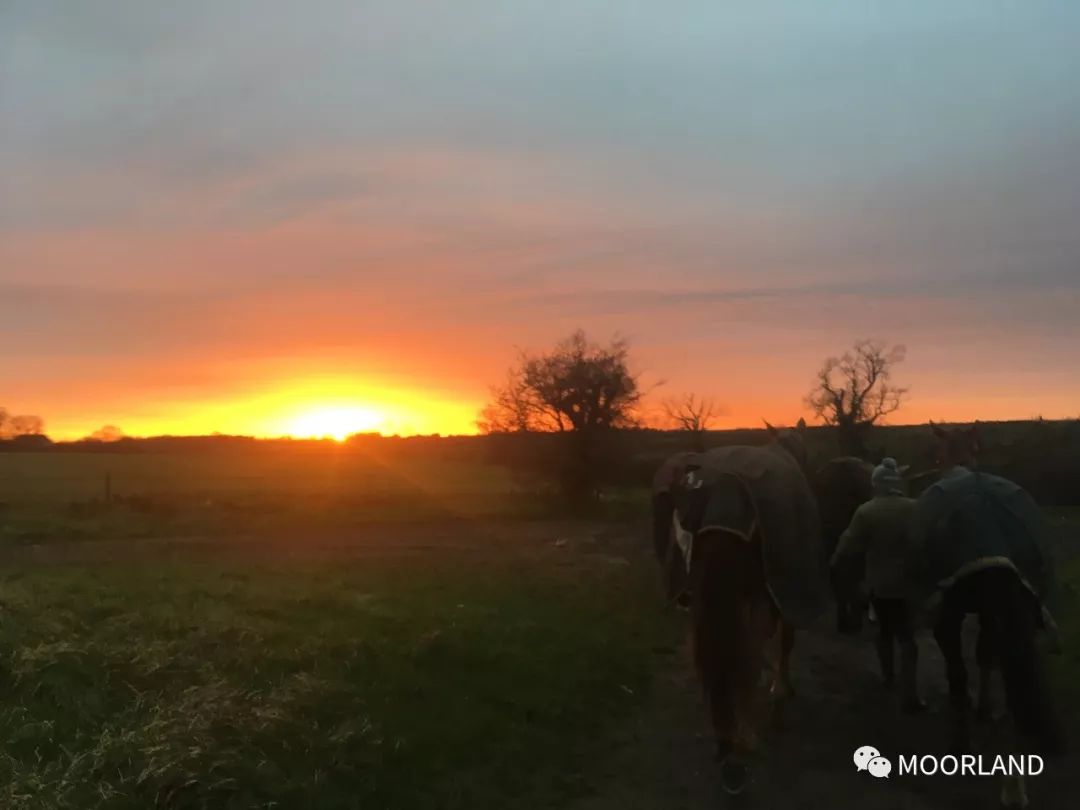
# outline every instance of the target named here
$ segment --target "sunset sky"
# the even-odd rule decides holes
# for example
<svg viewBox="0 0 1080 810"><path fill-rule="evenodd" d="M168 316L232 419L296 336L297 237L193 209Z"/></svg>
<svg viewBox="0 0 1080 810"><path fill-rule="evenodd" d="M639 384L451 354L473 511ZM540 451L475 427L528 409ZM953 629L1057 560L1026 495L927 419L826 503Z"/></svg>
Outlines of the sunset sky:
<svg viewBox="0 0 1080 810"><path fill-rule="evenodd" d="M721 426L793 422L820 361L861 337L880 337L909 347L897 379L913 390L899 421L1078 416L1080 401L1080 4L1027 2L777 3L487 0L288 1L0 0L0 404L12 412L41 414L54 438L75 438L111 422L131 434L225 432L265 435L313 432L312 423L396 432L471 432L477 410L520 348L543 348L580 326L597 339L625 335L647 383L665 380L656 397L695 390L727 405Z"/></svg>

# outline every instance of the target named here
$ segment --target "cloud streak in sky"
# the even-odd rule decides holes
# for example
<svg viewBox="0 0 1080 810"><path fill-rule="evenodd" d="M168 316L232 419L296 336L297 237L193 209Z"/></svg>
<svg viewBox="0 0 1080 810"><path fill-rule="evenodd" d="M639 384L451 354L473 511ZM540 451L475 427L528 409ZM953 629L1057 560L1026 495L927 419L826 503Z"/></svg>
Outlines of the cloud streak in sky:
<svg viewBox="0 0 1080 810"><path fill-rule="evenodd" d="M1080 371L1080 328L1070 314L1080 298L1080 96L1075 91L1080 11L1063 4L909 3L902 6L679 3L378 3L194 2L158 7L118 0L93 4L13 0L0 9L0 333L10 348L0 362L11 396L69 426L82 406L57 394L69 379L102 411L133 398L168 400L170 378L217 400L313 364L476 403L519 345L545 345L579 324L598 334L629 333L646 365L678 387L714 393L731 404L732 422L747 422L753 410L794 411L817 361L871 333L910 344L909 371L923 411L963 418L974 400L999 417L1018 408L1007 379L1043 368L1047 383L1029 385L1030 411L1067 412L1080 387L1060 374ZM1001 384L972 374L960 408L933 388L947 377L954 392L976 359L1000 369ZM756 376L752 389L727 390L726 381Z"/></svg>

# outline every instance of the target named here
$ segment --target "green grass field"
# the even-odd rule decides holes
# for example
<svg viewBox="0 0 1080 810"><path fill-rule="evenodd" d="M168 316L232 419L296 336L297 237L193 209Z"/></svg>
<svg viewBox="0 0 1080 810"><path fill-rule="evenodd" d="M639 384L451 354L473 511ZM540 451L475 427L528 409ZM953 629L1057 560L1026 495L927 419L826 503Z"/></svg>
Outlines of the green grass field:
<svg viewBox="0 0 1080 810"><path fill-rule="evenodd" d="M608 734L648 696L652 673L672 644L672 620L662 612L651 567L591 548L587 554L501 532L489 518L540 516L549 505L534 490L497 468L440 461L386 463L358 453L319 452L210 455L0 454L0 539L10 550L30 543L46 553L42 564L15 554L0 576L0 724L8 741L0 753L0 808L86 808L455 808L554 805L588 788L589 760L602 753ZM155 543L84 545L92 562L61 563L72 539L123 540L210 534L209 555ZM403 538L401 526L433 520L449 528L446 538L431 540L421 524ZM328 533L352 545L312 550ZM259 538L253 545L231 542L239 531ZM114 502L104 503L106 475Z"/></svg>
<svg viewBox="0 0 1080 810"><path fill-rule="evenodd" d="M552 512L553 500L531 482L511 477L503 468L439 460L385 461L364 453L337 451L333 447L317 452L258 452L146 454L25 454L0 454L0 544L34 543L51 540L110 539L313 528L375 521L384 522L543 516Z"/></svg>
<svg viewBox="0 0 1080 810"><path fill-rule="evenodd" d="M114 496L135 495L229 501L247 498L384 496L404 492L422 492L432 499L513 491L518 487L502 468L429 459L422 461L386 459L332 445L314 450L233 450L226 452L127 453L0 453L0 491L5 501L54 505L103 497L108 476Z"/></svg>
<svg viewBox="0 0 1080 810"><path fill-rule="evenodd" d="M590 758L603 752L605 735L648 695L651 675L674 630L656 600L641 598L656 585L639 566L615 564L603 555L564 557L551 551L552 559L495 554L468 560L436 552L404 560L318 564L109 564L8 569L0 579L0 678L5 696L0 713L7 743L0 755L0 806L7 808L356 808L545 807L586 789Z"/></svg>
<svg viewBox="0 0 1080 810"><path fill-rule="evenodd" d="M391 464L358 454L243 455L0 455L3 543L35 545L34 554L13 554L0 575L0 724L7 738L0 752L0 808L15 810L257 808L416 808L559 807L590 788L619 728L649 697L654 676L681 640L686 621L662 610L655 567L644 538L623 529L608 538L558 542L563 524L491 520L546 514L542 497L498 468L439 461ZM1080 556L1067 548L1062 573L1064 655L1051 659L1056 690L1069 717L1080 708ZM70 544L62 540L170 537L209 532L212 542L190 546L160 542ZM1080 512L1058 508L1050 513L1065 543L1080 541ZM440 540L421 521L434 519L447 530ZM105 473L117 502L102 506ZM81 562L66 561L65 549L85 549ZM233 542L228 535L241 530L256 539ZM643 502L620 504L645 515ZM319 528L330 533L321 551Z"/></svg>

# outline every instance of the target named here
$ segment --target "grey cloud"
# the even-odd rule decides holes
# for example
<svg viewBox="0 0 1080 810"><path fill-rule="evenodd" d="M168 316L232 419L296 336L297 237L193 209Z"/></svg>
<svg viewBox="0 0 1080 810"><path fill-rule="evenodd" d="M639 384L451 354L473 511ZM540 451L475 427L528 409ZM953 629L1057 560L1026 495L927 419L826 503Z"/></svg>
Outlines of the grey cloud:
<svg viewBox="0 0 1080 810"><path fill-rule="evenodd" d="M43 244L95 227L119 234L109 285L124 275L182 291L163 298L102 292L104 273L73 262L65 271L86 289L2 289L0 327L26 351L48 344L76 353L149 351L153 346L228 342L233 300L208 299L205 289L339 290L340 298L364 302L377 291L389 312L441 305L462 321L508 320L531 313L631 319L650 307L681 314L698 306L787 307L785 316L817 324L817 303L857 294L881 309L908 296L936 296L960 307L965 296L1075 295L1080 284L1080 96L1075 90L1080 9L1063 5L990 6L980 2L773 4L606 2L317 3L106 0L93 3L10 0L0 7L0 236L39 233ZM172 252L224 231L259 236L265 226L314 214L330 216L336 228L318 233L340 249L278 257L272 239L237 251L238 261L180 272L144 260L124 266L124 233L173 232ZM349 243L362 227L405 234L390 246ZM1016 308L1024 330L1043 329L1038 309ZM42 269L7 265L0 278L34 278ZM456 279L418 277L443 258ZM445 166L408 160L434 152L448 156ZM148 335L133 342L132 322Z"/></svg>

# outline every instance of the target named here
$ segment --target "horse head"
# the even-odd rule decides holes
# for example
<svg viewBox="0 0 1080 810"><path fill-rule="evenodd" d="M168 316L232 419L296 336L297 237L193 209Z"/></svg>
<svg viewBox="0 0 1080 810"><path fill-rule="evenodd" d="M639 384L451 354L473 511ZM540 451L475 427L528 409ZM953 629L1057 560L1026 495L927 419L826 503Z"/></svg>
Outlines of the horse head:
<svg viewBox="0 0 1080 810"><path fill-rule="evenodd" d="M930 422L930 427L938 441L937 462L944 468L959 466L974 468L977 463L977 456L981 448L979 436L978 423L968 427L947 428Z"/></svg>
<svg viewBox="0 0 1080 810"><path fill-rule="evenodd" d="M809 459L805 441L806 423L804 419L800 418L794 429L779 429L770 424L767 420L763 420L770 435L773 443L785 450L799 465L804 472L809 476Z"/></svg>

